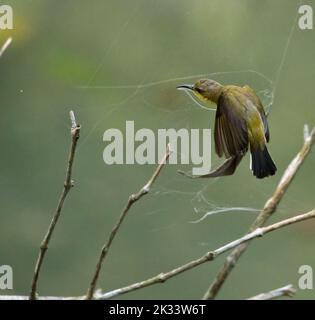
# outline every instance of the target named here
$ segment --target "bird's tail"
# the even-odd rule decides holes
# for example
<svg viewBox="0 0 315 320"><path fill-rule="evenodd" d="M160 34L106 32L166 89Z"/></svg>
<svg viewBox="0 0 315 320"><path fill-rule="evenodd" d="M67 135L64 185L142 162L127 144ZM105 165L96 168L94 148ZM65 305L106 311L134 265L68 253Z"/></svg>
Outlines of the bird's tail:
<svg viewBox="0 0 315 320"><path fill-rule="evenodd" d="M253 147L252 145L250 149L252 158L251 163L251 169L253 173L257 178L261 179L265 177L274 175L277 169L268 151L266 146L262 149L259 147Z"/></svg>

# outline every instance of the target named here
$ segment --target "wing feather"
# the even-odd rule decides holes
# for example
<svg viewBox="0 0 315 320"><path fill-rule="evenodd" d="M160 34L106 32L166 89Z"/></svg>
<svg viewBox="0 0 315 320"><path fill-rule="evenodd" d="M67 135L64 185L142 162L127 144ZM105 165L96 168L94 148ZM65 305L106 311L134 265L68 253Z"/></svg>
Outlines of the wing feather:
<svg viewBox="0 0 315 320"><path fill-rule="evenodd" d="M223 92L220 97L218 101L218 106L216 114L215 127L214 138L215 136L215 150L219 157L222 157L223 154L228 158L232 156L236 156L242 154L246 152L248 148L248 135L246 123L244 119L240 115L239 110L235 107L238 101L233 99L233 95L225 92Z"/></svg>
<svg viewBox="0 0 315 320"><path fill-rule="evenodd" d="M247 85L246 85L242 88L244 88L246 93L250 98L253 102L254 104L257 108L259 112L264 126L265 134L266 141L269 142L270 136L268 124L267 120L267 116L265 112L265 110L260 99L252 88Z"/></svg>

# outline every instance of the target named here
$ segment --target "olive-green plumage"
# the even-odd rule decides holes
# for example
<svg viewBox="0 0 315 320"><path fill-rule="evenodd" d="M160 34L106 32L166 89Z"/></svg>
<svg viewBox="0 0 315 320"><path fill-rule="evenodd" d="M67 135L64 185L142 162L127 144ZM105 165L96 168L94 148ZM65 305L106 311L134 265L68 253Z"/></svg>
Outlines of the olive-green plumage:
<svg viewBox="0 0 315 320"><path fill-rule="evenodd" d="M236 168L247 151L249 145L252 158L251 165L251 169L257 178L263 178L275 174L276 167L268 152L266 145L269 140L269 130L266 115L262 104L259 98L254 91L248 86L241 87L232 85L222 85L215 81L206 79L201 79L193 85L181 85L176 88L190 90L198 99L204 102L211 102L217 105L214 134L215 142L215 150L219 157L225 156L228 160L215 171L211 172L203 177L214 177L233 174Z"/></svg>

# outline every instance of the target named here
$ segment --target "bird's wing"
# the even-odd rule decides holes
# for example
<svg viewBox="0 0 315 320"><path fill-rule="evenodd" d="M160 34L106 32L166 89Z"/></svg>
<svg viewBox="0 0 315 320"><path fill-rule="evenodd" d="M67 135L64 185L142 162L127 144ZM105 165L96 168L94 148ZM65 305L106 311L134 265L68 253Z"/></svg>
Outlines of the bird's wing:
<svg viewBox="0 0 315 320"><path fill-rule="evenodd" d="M244 155L245 154L240 154L236 156L232 156L232 157L227 159L218 167L210 172L210 173L199 176L196 177L200 178L209 178L227 176L232 175L235 171L237 167L242 159Z"/></svg>
<svg viewBox="0 0 315 320"><path fill-rule="evenodd" d="M265 112L264 108L260 99L252 88L247 85L246 85L242 88L244 88L246 93L250 98L251 99L258 110L260 114L262 121L264 125L265 137L267 142L269 142L270 135L269 130L266 113Z"/></svg>
<svg viewBox="0 0 315 320"><path fill-rule="evenodd" d="M232 175L235 171L237 167L242 159L244 155L245 154L239 154L241 155L233 156L231 157L226 159L220 166L208 173L203 175L197 175L199 176L189 174L179 170L178 173L190 178L210 178L226 176Z"/></svg>
<svg viewBox="0 0 315 320"><path fill-rule="evenodd" d="M216 114L214 138L215 138L215 149L218 156L220 157L224 154L227 158L238 155L243 154L247 151L248 147L248 135L247 126L245 120L241 117L237 105L240 109L244 106L241 106L239 101L233 96L233 93L223 92L219 98L218 102L218 106Z"/></svg>

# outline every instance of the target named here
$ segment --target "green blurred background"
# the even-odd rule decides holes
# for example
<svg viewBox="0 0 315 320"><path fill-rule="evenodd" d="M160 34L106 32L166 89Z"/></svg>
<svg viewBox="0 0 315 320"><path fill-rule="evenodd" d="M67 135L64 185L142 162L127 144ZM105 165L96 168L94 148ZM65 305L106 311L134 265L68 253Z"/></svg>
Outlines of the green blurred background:
<svg viewBox="0 0 315 320"><path fill-rule="evenodd" d="M215 207L241 207L261 208L273 191L286 167L303 143L303 124L315 124L314 55L314 30L301 31L296 25L285 56L284 51L298 9L298 1L210 0L160 0L26 1L6 1L14 10L14 31L0 31L0 44L12 35L14 41L0 60L1 127L0 188L1 214L0 265L10 264L14 271L14 289L1 292L8 294L28 294L32 274L40 243L51 219L62 187L69 144L69 110L73 109L83 127L74 169L75 186L68 197L44 264L39 283L39 295L80 295L86 291L100 250L129 195L139 189L153 172L155 166L126 165L108 166L103 162L102 155L105 145L101 138L107 128L125 129L125 120L134 120L137 128L214 128L214 114L197 107L187 96L174 88L183 81L176 78L215 73L211 77L225 84L251 85L266 103L270 102L270 92L276 89L269 122L271 134L269 149L278 167L277 175L263 180L256 180L248 169L249 157L244 159L234 176L213 180L191 180L177 175L176 169L190 170L191 166L172 165L165 168L150 194L133 207L114 242L100 277L99 286L105 290L114 289L146 278L180 265L242 235L256 216L256 212L233 212L214 215L197 224L189 223ZM306 264L315 267L314 222L309 221L273 233L253 243L227 281L219 296L223 299L244 298L291 283L298 287L298 266ZM226 257L222 256L215 261L201 266L166 282L121 297L132 299L200 299ZM270 222L308 211L314 207L314 153L309 156ZM295 298L315 298L313 289L297 292ZM212 147L213 165L220 164ZM270 84L259 72L274 82L279 74L279 80ZM197 77L183 82L193 82Z"/></svg>

